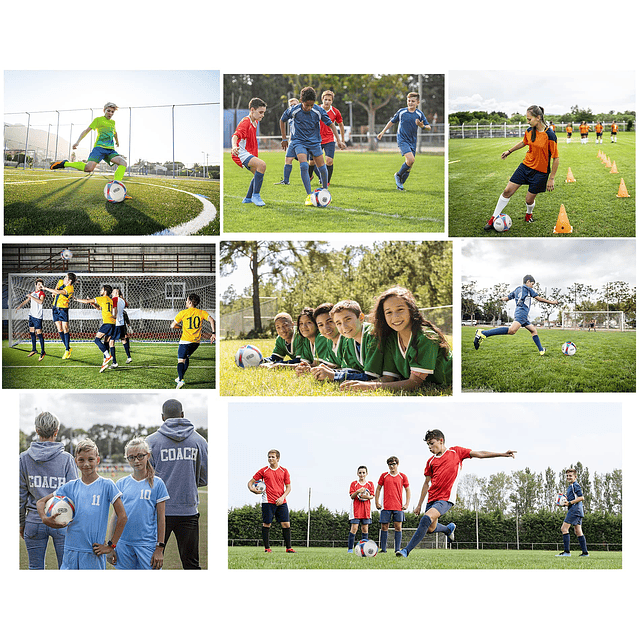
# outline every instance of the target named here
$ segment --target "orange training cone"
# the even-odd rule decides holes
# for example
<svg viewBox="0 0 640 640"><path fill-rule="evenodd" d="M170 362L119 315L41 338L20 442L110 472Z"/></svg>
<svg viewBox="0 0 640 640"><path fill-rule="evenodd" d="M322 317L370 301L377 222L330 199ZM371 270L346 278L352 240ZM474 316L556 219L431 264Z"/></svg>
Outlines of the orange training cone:
<svg viewBox="0 0 640 640"><path fill-rule="evenodd" d="M630 197L623 179L622 177L618 192L617 197Z"/></svg>
<svg viewBox="0 0 640 640"><path fill-rule="evenodd" d="M572 233L573 229L569 222L565 208L563 204L561 204L559 214L553 233Z"/></svg>
<svg viewBox="0 0 640 640"><path fill-rule="evenodd" d="M567 177L565 181L567 183L576 182L576 180L573 175L570 167L569 166Z"/></svg>
<svg viewBox="0 0 640 640"><path fill-rule="evenodd" d="M617 169L615 161L612 163L612 167L610 171L611 174L616 174L620 172Z"/></svg>
<svg viewBox="0 0 640 640"><path fill-rule="evenodd" d="M607 168L611 168L612 166L610 159L606 156L605 157L605 165Z"/></svg>

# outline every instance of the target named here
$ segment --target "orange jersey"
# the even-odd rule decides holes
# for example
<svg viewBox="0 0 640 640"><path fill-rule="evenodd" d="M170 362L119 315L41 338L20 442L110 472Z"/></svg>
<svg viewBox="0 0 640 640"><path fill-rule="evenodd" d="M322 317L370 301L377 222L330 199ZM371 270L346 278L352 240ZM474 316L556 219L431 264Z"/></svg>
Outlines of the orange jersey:
<svg viewBox="0 0 640 640"><path fill-rule="evenodd" d="M566 128L566 132L568 133L572 133L572 127L571 125L567 125Z"/></svg>
<svg viewBox="0 0 640 640"><path fill-rule="evenodd" d="M590 128L589 125L584 124L583 126L582 123L579 127L580 133L582 134L587 134Z"/></svg>
<svg viewBox="0 0 640 640"><path fill-rule="evenodd" d="M529 149L525 156L523 163L525 166L544 173L549 173L551 158L558 158L557 138L554 132L548 128L544 131L537 131L535 141L533 141L532 136L533 131L530 127L525 133L523 140L524 144L529 146Z"/></svg>
<svg viewBox="0 0 640 640"><path fill-rule="evenodd" d="M602 124L597 124L596 123L595 128L596 133L602 133L602 132L604 128Z"/></svg>
<svg viewBox="0 0 640 640"><path fill-rule="evenodd" d="M611 133L617 133L618 131L618 125L614 123L614 124L611 125Z"/></svg>

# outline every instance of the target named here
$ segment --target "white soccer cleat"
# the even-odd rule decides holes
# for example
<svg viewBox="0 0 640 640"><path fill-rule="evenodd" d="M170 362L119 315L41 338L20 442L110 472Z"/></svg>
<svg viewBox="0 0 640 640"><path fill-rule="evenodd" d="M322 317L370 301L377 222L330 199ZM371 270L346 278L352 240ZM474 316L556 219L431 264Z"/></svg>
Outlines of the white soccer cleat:
<svg viewBox="0 0 640 640"><path fill-rule="evenodd" d="M181 381L177 381L176 388L177 389L178 389L184 386L185 382L184 380L179 380Z"/></svg>

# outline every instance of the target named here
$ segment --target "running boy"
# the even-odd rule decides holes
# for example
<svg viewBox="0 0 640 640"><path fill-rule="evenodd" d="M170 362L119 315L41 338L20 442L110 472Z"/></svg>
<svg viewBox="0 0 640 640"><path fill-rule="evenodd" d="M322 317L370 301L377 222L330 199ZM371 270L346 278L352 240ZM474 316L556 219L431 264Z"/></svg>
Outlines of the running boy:
<svg viewBox="0 0 640 640"><path fill-rule="evenodd" d="M398 470L400 460L395 456L391 456L386 460L390 471L382 473L379 479L375 494L375 504L380 513L380 551L386 554L389 524L392 520L394 524L394 547L396 552L400 550L402 542L402 523L405 519L404 511L409 508L411 493L407 476ZM381 505L380 496L383 491L383 501ZM404 503L402 499L403 489L405 493Z"/></svg>
<svg viewBox="0 0 640 640"><path fill-rule="evenodd" d="M46 296L43 288L45 283L41 278L37 278L35 282L35 290L27 295L25 299L16 309L17 310L21 308L30 301L30 309L28 319L28 327L31 337L32 349L28 356L31 357L37 353L36 346L36 336L40 345L40 353L39 362L45 357L44 335L42 330L43 312L43 303Z"/></svg>
<svg viewBox="0 0 640 640"><path fill-rule="evenodd" d="M564 551L555 557L570 557L570 527L574 526L574 532L580 545L581 551L580 557L588 557L589 555L585 537L581 527L582 522L584 515L584 498L582 489L577 480L577 473L575 468L566 469L566 478L568 485L566 492L567 503L564 505L568 510L561 528Z"/></svg>
<svg viewBox="0 0 640 640"><path fill-rule="evenodd" d="M263 520L262 535L265 552L272 553L269 540L271 524L274 518L281 524L283 536L287 553L296 553L291 544L291 536L289 511L286 499L291 490L291 481L289 471L279 465L280 454L278 450L273 449L268 452L268 465L257 471L248 483L248 487L251 492L262 497L262 516ZM263 493L254 487L256 481L263 481L267 487Z"/></svg>
<svg viewBox="0 0 640 640"><path fill-rule="evenodd" d="M65 496L71 499L75 506L75 516L67 526L64 554L61 570L75 570L106 569L106 556L114 550L126 524L127 518L120 492L113 481L98 475L97 470L100 460L98 449L95 443L88 438L80 441L76 446L75 461L81 474L80 478L68 482L57 489L55 495ZM44 524L50 527L57 528L64 526L57 523L55 517L45 516L45 503L55 494L51 493L37 501L37 510ZM112 504L117 518L112 537L104 544L107 531L109 509Z"/></svg>
<svg viewBox="0 0 640 640"><path fill-rule="evenodd" d="M501 298L505 303L511 299L515 300L516 306L513 323L508 327L503 326L488 330L477 330L474 339L474 346L477 351L480 345L485 338L495 335L513 335L522 327L526 328L532 335L532 338L541 355L545 354L546 350L541 344L536 327L529 321L528 317L531 304L534 299L547 304L557 305L560 303L555 300L548 300L544 298L531 288L536 284L532 275L526 275L523 279L523 285L519 286L506 297Z"/></svg>
<svg viewBox="0 0 640 640"><path fill-rule="evenodd" d="M438 522L439 517L453 507L456 499L457 484L461 471L463 460L471 458L485 458L508 457L514 458L516 451L509 450L503 453L496 453L488 451L477 451L457 446L449 447L445 446L445 437L442 431L435 429L427 432L424 438L432 455L427 461L424 473L425 478L418 503L414 511L415 515L420 515L423 501L427 498L425 512L420 521L418 528L405 548L396 552L397 556L407 558L409 554L419 543L427 533L438 532L444 533L450 542L454 540L455 523L444 526Z"/></svg>
<svg viewBox="0 0 640 640"><path fill-rule="evenodd" d="M368 528L372 521L371 516L371 501L374 497L374 487L372 482L365 480L368 474L368 470L366 466L362 465L357 470L358 479L351 483L349 490L349 494L351 501L350 512L349 516L350 530L348 538L348 553L353 553L355 538L359 524L361 528L363 539L368 541Z"/></svg>
<svg viewBox="0 0 640 640"><path fill-rule="evenodd" d="M199 346L202 334L202 327L205 321L209 322L211 329L211 345L215 340L215 322L212 316L206 311L199 309L200 299L198 294L192 293L187 296L186 303L186 309L179 312L170 325L172 329L182 327L182 332L178 349L178 361L177 368L178 376L175 380L177 390L185 384L184 377L189 365L189 359Z"/></svg>
<svg viewBox="0 0 640 640"><path fill-rule="evenodd" d="M71 162L64 160L55 162L49 167L53 170L69 167L88 173L92 172L102 159L109 165L117 165L114 176L115 181L122 181L127 165L125 158L115 151L115 146L120 146L113 117L118 106L111 102L104 104L104 116L96 117L91 123L81 134L72 148L77 149L82 139L94 129L97 135L95 145L88 158L86 163L81 161ZM128 200L132 196L126 196Z"/></svg>
<svg viewBox="0 0 640 640"><path fill-rule="evenodd" d="M50 292L53 296L52 311L52 315L55 325L65 349L62 359L69 359L71 353L69 327L69 305L74 293L74 284L76 280L76 275L70 271L64 278L59 279L55 289L51 289L43 286L43 290Z"/></svg>
<svg viewBox="0 0 640 640"><path fill-rule="evenodd" d="M397 189L404 190L404 186L415 160L417 145L417 134L418 128L429 131L431 127L424 113L418 108L420 95L415 92L409 92L407 96L407 106L398 110L377 137L380 141L386 132L393 124L398 123L397 136L397 143L401 154L404 158L404 163L394 177Z"/></svg>
<svg viewBox="0 0 640 640"><path fill-rule="evenodd" d="M103 340L106 336L109 340L108 344L112 344L112 337L115 326L116 318L116 314L113 307L112 292L112 286L104 284L101 289L99 296L93 299L82 299L76 298L77 302L90 305L100 310L102 315L102 323L95 336L94 342L103 354L103 362L100 369L100 373L104 372L112 360L112 356L109 352L109 346L105 346Z"/></svg>
<svg viewBox="0 0 640 640"><path fill-rule="evenodd" d="M336 142L333 131L322 121L320 125L321 133L321 142L324 153L327 170L327 186L330 186L334 168L334 161ZM331 121L335 124L339 125L341 134L339 140L346 145L344 137L345 133L343 118L339 110L333 106L333 102L335 95L331 90L326 90L321 94L322 106Z"/></svg>
<svg viewBox="0 0 640 640"><path fill-rule="evenodd" d="M253 175L247 194L242 202L246 204L252 203L258 206L265 206L265 202L261 199L260 193L266 168L266 163L258 157L257 126L264 117L267 105L262 99L256 97L251 100L249 104L250 113L241 120L232 137L232 146L231 153L233 161L239 166L248 169Z"/></svg>

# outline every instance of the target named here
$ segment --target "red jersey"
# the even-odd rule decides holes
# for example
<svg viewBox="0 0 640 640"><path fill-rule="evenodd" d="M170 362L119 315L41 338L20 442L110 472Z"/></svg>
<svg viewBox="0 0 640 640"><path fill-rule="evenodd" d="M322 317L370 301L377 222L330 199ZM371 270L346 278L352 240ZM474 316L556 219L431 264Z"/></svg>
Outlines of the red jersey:
<svg viewBox="0 0 640 640"><path fill-rule="evenodd" d="M396 510L401 511L403 508L403 499L402 501L403 488L409 487L409 482L407 476L400 472L396 476L392 476L389 472L385 472L380 477L377 484L383 488L383 509L388 510Z"/></svg>
<svg viewBox="0 0 640 640"><path fill-rule="evenodd" d="M543 173L550 173L550 168L551 158L555 158L559 157L556 135L548 129L544 131L537 131L535 141L533 141L532 134L532 130L528 129L525 133L523 140L524 144L530 147L524 158L523 164L528 167Z"/></svg>
<svg viewBox="0 0 640 640"><path fill-rule="evenodd" d="M262 495L263 502L267 502L273 504L284 494L285 486L291 483L289 471L280 466L273 470L270 466L266 466L258 471L253 477L255 481L264 480L266 487L266 491ZM286 503L286 498L282 503Z"/></svg>
<svg viewBox="0 0 640 640"><path fill-rule="evenodd" d="M334 141L334 135L330 127L323 122L320 120L321 144L326 144ZM326 113L333 123L342 123L343 119L341 114L339 110L332 106Z"/></svg>
<svg viewBox="0 0 640 640"><path fill-rule="evenodd" d="M371 500L362 500L357 497L351 500L349 519L371 519ZM363 486L357 479L351 483L349 490L349 497L358 489L364 486L368 490L371 495L374 495L375 490L372 482L367 480Z"/></svg>
<svg viewBox="0 0 640 640"><path fill-rule="evenodd" d="M257 126L257 122L252 122L250 116L245 116L237 126L234 134L238 139L238 145L240 148L240 157L232 155L232 158L237 165L243 167L242 158L248 154L258 157Z"/></svg>
<svg viewBox="0 0 640 640"><path fill-rule="evenodd" d="M425 477L431 477L431 482L427 498L427 503L439 500L443 500L455 503L458 479L462 468L462 461L470 457L471 449L454 446L448 448L439 456L434 455L427 461L424 473Z"/></svg>

